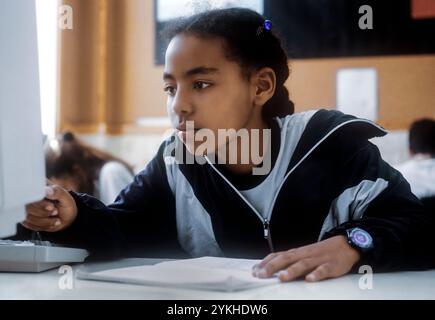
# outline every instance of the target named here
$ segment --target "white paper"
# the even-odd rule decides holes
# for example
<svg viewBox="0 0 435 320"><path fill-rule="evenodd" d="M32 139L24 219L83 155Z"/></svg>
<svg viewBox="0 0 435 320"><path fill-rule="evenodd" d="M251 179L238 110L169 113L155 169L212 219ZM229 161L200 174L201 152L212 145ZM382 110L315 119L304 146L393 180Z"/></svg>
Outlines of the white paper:
<svg viewBox="0 0 435 320"><path fill-rule="evenodd" d="M86 279L117 282L146 285L197 289L219 291L234 291L248 289L273 284L279 283L278 278L262 279L255 278L252 274L252 267L262 260L257 260L237 259L210 257L203 257L201 258L179 260L163 262L158 264L115 269L88 273L79 272L78 277L82 279Z"/></svg>
<svg viewBox="0 0 435 320"><path fill-rule="evenodd" d="M337 72L337 109L347 114L351 114L360 118L376 121L378 113L377 108L377 73L375 68L347 68L341 69Z"/></svg>

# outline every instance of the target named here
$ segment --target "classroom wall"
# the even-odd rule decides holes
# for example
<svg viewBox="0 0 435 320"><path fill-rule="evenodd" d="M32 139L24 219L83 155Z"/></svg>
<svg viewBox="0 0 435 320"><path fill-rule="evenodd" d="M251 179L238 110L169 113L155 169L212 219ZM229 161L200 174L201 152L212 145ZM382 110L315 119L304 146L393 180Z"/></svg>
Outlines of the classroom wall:
<svg viewBox="0 0 435 320"><path fill-rule="evenodd" d="M378 98L379 116L378 123L389 130L404 130L408 128L412 121L423 116L435 118L435 55L416 55L412 56L390 56L326 59L311 59L290 61L292 73L287 84L298 111L305 110L318 106L329 106L334 107L336 103L336 73L341 68L375 67L377 71L378 79Z"/></svg>

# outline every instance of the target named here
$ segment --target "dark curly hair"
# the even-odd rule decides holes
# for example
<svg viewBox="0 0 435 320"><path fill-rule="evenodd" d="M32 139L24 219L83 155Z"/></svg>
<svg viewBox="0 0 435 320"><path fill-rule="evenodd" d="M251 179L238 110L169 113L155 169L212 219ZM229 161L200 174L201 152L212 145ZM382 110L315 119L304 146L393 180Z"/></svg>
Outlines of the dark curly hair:
<svg viewBox="0 0 435 320"><path fill-rule="evenodd" d="M427 118L416 121L411 125L409 136L409 140L410 148L413 153L425 153L429 154L433 157L435 157L435 120Z"/></svg>

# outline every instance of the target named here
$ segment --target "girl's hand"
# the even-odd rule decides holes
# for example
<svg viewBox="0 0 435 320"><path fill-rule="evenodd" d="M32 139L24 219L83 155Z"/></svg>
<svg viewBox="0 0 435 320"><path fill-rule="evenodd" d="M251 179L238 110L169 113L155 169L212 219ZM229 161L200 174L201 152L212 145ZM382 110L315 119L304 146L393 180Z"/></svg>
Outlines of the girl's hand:
<svg viewBox="0 0 435 320"><path fill-rule="evenodd" d="M77 215L77 207L75 201L68 191L56 185L51 185L46 187L46 196L43 200L26 205L26 220L21 224L27 228L36 231L56 232L65 229L73 223Z"/></svg>
<svg viewBox="0 0 435 320"><path fill-rule="evenodd" d="M360 253L349 245L345 236L339 235L317 243L294 249L270 254L260 263L253 268L253 275L260 278L265 278L270 277L277 272L280 280L284 282L293 280L300 277L305 276L305 280L312 282L341 276L349 272L355 264L360 260Z"/></svg>

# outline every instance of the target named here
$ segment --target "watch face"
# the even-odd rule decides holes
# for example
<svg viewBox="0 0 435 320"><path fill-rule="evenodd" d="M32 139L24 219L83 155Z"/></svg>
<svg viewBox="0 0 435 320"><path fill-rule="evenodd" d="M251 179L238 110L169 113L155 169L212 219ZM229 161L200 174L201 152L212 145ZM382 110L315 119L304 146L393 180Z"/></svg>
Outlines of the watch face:
<svg viewBox="0 0 435 320"><path fill-rule="evenodd" d="M362 248L370 248L372 245L373 240L369 233L359 228L355 228L354 230L353 228L350 234L350 238L355 245Z"/></svg>

